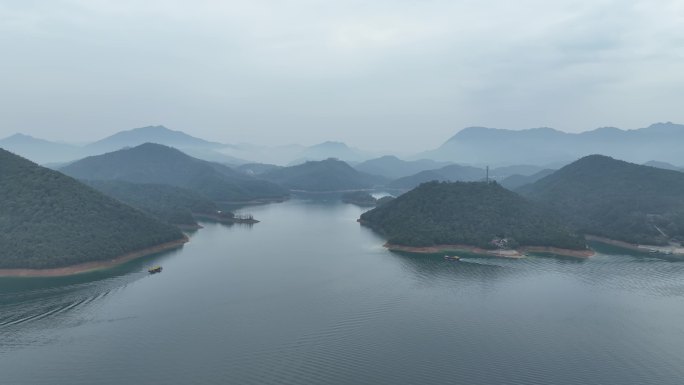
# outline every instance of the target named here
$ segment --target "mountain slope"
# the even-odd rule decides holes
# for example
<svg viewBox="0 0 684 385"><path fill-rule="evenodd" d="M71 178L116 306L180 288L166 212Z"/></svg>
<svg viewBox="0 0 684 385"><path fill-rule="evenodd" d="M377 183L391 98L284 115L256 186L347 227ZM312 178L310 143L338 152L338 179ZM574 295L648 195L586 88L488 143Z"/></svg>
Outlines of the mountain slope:
<svg viewBox="0 0 684 385"><path fill-rule="evenodd" d="M126 147L134 147L146 143L155 143L175 147L186 148L220 148L226 146L219 143L211 142L191 136L183 132L172 130L160 125L161 126L149 126L121 131L86 146L89 151L96 153L102 153L117 150Z"/></svg>
<svg viewBox="0 0 684 385"><path fill-rule="evenodd" d="M112 135L87 145L83 149L84 153L88 155L98 155L128 147L135 147L145 143L155 143L177 148L190 155L197 158L209 161L230 164L240 164L249 162L240 158L228 155L219 151L230 146L222 143L212 142L189 135L181 131L171 130L163 126L147 126L118 132Z"/></svg>
<svg viewBox="0 0 684 385"><path fill-rule="evenodd" d="M452 244L463 244L492 249L491 241L496 238L505 238L514 239L510 243L526 246L546 246L570 249L584 249L585 245L583 239L571 231L549 212L495 183L473 182L430 182L421 185L389 202L361 215L361 222L385 235L391 244L410 246L426 246Z"/></svg>
<svg viewBox="0 0 684 385"><path fill-rule="evenodd" d="M544 203L568 217L582 232L634 243L663 244L670 238L684 238L684 173L634 164L599 155L592 155L581 159L532 184L521 187L518 191L530 199Z"/></svg>
<svg viewBox="0 0 684 385"><path fill-rule="evenodd" d="M67 266L87 262L111 259L124 254L184 238L183 234L174 227L160 222L112 198L106 196L58 172L42 167L0 148L0 268L50 268Z"/></svg>
<svg viewBox="0 0 684 385"><path fill-rule="evenodd" d="M412 189L423 183L431 181L478 181L486 178L486 170L469 166L455 165L449 165L439 169L423 171L413 175L397 179L387 184L387 187L397 189Z"/></svg>
<svg viewBox="0 0 684 385"><path fill-rule="evenodd" d="M214 201L243 201L257 199L281 198L287 194L284 189L267 181L259 180L219 164L193 158L174 148L152 143L147 143L133 148L125 149L97 156L89 157L73 163L60 170L66 174L79 179L92 180L120 180L137 183L151 183L171 185L189 189L199 193Z"/></svg>
<svg viewBox="0 0 684 385"><path fill-rule="evenodd" d="M275 169L266 172L261 175L264 179L272 181L292 190L317 191L335 191L365 189L371 188L383 182L383 178L363 173L356 170L344 162L336 159L328 159L321 161L310 161L300 165Z"/></svg>

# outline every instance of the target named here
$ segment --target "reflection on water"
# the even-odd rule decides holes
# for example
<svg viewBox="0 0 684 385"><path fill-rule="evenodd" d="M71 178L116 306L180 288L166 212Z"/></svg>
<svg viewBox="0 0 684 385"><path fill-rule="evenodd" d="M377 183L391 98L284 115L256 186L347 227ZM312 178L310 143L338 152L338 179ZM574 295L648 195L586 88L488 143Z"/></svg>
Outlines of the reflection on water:
<svg viewBox="0 0 684 385"><path fill-rule="evenodd" d="M182 249L145 258L108 270L62 278L0 279L0 370L4 384L119 384L123 383L206 384L510 384L679 384L684 376L684 265L644 255L608 254L598 246L599 255L586 261L538 256L520 260L487 258L464 254L461 262L445 261L441 255L414 255L390 252L382 248L383 239L355 221L364 209L327 199L292 200L284 203L241 208L263 222L250 227L205 222ZM149 275L145 268L153 263L165 266L161 274Z"/></svg>
<svg viewBox="0 0 684 385"><path fill-rule="evenodd" d="M60 328L75 327L91 320L91 314L110 293L121 290L134 281L145 278L149 275L147 268L152 265L160 264L177 254L182 253L182 248L144 257L112 268L63 277L7 278L0 279L0 342L0 349L28 345L47 343L53 339L52 333Z"/></svg>

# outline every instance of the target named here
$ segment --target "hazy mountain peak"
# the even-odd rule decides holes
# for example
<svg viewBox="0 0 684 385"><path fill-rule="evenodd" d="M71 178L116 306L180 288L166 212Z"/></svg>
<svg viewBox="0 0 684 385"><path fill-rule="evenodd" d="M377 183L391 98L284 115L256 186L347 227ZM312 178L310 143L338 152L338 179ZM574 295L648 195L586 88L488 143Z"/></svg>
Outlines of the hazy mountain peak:
<svg viewBox="0 0 684 385"><path fill-rule="evenodd" d="M638 130L644 133L657 133L661 134L674 133L679 133L684 132L684 125L674 123L667 121L669 122L660 122L652 124L645 128Z"/></svg>
<svg viewBox="0 0 684 385"><path fill-rule="evenodd" d="M559 162L563 163L590 154L600 153L638 163L642 163L654 159L675 164L684 164L684 158L680 144L684 137L684 125L667 122L653 124L648 127L632 130L624 130L613 127L604 127L580 133L568 133L545 127L521 130L496 129L480 127L469 127L462 130L436 149L415 156L462 163L490 164L496 166L518 164L546 165Z"/></svg>
<svg viewBox="0 0 684 385"><path fill-rule="evenodd" d="M663 169L677 171L684 171L684 169L678 167L670 163L666 162L652 160L643 164L644 166L648 166Z"/></svg>
<svg viewBox="0 0 684 385"><path fill-rule="evenodd" d="M620 129L619 128L610 126L605 126L607 127L600 127L590 131L586 131L589 132L599 132L604 133L602 132L617 133L621 133L624 131Z"/></svg>
<svg viewBox="0 0 684 385"><path fill-rule="evenodd" d="M378 158L376 159L379 160L397 161L402 161L397 156L391 155L385 155Z"/></svg>
<svg viewBox="0 0 684 385"><path fill-rule="evenodd" d="M310 160L321 160L331 158L335 158L346 161L359 161L367 159L369 157L358 149L350 147L346 143L335 141L327 141L305 148L291 164L298 164Z"/></svg>
<svg viewBox="0 0 684 385"><path fill-rule="evenodd" d="M155 126L148 126L131 129L125 131L137 131L141 132L145 131L152 132L179 132L181 131L173 130L169 129L162 125L157 125Z"/></svg>
<svg viewBox="0 0 684 385"><path fill-rule="evenodd" d="M37 139L34 137L26 134L20 133L16 133L12 135L2 139L0 140L5 141L9 141L24 140L28 140Z"/></svg>
<svg viewBox="0 0 684 385"><path fill-rule="evenodd" d="M499 129L480 126L473 126L467 127L462 129L450 138L447 142L449 142L461 138L465 138L477 135L480 135L484 133L490 133L501 130Z"/></svg>
<svg viewBox="0 0 684 385"><path fill-rule="evenodd" d="M31 160L32 161L41 164L53 162L63 162L72 160L78 158L81 154L78 147L69 144L53 142L21 133L17 133L0 140L0 146L16 154Z"/></svg>
<svg viewBox="0 0 684 385"><path fill-rule="evenodd" d="M172 130L160 125L155 126L147 126L121 131L91 144L87 147L100 151L110 151L119 149L128 146L136 146L148 142L158 143L181 148L219 148L225 146L219 143L211 142L190 135L184 132Z"/></svg>
<svg viewBox="0 0 684 385"><path fill-rule="evenodd" d="M349 149L349 146L342 142L336 141L326 141L310 147L311 148L320 148L339 149Z"/></svg>
<svg viewBox="0 0 684 385"><path fill-rule="evenodd" d="M540 135L549 134L553 135L566 133L549 127L541 127L518 130L473 126L472 127L467 127L463 129L450 138L446 143L460 140L485 139L498 137L501 135L514 135L518 136L523 135Z"/></svg>

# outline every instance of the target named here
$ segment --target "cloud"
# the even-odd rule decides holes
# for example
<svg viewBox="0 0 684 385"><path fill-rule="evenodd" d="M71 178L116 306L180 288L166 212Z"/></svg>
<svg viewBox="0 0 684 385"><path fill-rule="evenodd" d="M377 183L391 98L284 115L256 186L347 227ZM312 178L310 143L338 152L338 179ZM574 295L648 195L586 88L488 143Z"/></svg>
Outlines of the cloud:
<svg viewBox="0 0 684 385"><path fill-rule="evenodd" d="M494 0L470 1L425 0L332 1L316 0L188 1L78 0L28 1L6 0L0 3L0 46L5 54L0 66L0 103L8 108L0 117L0 137L21 130L40 136L64 139L93 139L123 128L161 123L213 139L227 141L298 141L311 143L328 139L346 140L358 146L411 151L415 146L431 147L466 125L484 125L515 128L551 126L567 130L583 130L606 124L634 128L661 120L684 121L684 113L677 105L683 94L684 76L680 70L684 56L684 7L679 1L607 0L588 1Z"/></svg>

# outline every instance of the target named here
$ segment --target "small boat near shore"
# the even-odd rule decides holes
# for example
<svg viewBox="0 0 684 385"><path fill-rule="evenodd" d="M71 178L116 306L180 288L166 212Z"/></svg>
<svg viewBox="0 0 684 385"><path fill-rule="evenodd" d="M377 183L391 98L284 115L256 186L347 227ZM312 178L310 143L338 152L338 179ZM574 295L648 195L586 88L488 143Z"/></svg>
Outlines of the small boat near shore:
<svg viewBox="0 0 684 385"><path fill-rule="evenodd" d="M445 255L444 258L445 260L454 261L458 261L462 258L458 256L453 256Z"/></svg>
<svg viewBox="0 0 684 385"><path fill-rule="evenodd" d="M148 273L151 274L160 273L162 271L162 267L160 266L153 266L148 269Z"/></svg>

